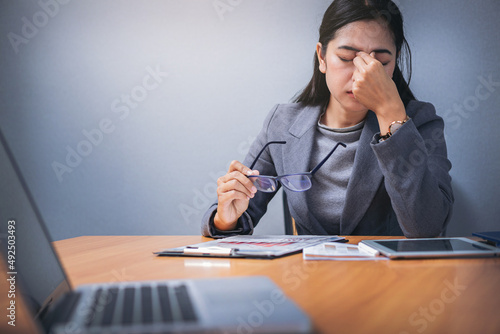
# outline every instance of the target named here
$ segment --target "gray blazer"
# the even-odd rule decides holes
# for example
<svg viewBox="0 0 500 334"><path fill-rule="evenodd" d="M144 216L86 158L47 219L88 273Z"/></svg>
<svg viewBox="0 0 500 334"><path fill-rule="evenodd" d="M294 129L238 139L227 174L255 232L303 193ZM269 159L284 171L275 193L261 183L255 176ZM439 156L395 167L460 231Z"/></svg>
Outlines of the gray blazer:
<svg viewBox="0 0 500 334"><path fill-rule="evenodd" d="M340 235L404 235L408 237L429 237L441 235L451 217L453 201L450 172L451 164L447 157L447 151L444 136L444 123L441 117L437 116L434 107L428 103L411 101L405 109L410 119L389 139L379 143L379 125L375 114L369 111L361 134L352 172L348 185L345 203L340 223ZM266 118L263 128L252 145L243 163L248 166L264 145L269 141L284 140L287 145L271 145L261 156L258 166L261 175L281 175L308 171L311 150L318 121L322 108L292 104L276 105ZM250 201L248 209L240 218L234 231L221 232L213 227L213 217L217 208L217 202L209 208L202 220L202 235L215 237L239 234L252 234L254 228L265 213L269 202L276 193L258 192ZM292 192L285 188L291 215L295 220L298 234L323 235L327 233L308 210L303 192Z"/></svg>

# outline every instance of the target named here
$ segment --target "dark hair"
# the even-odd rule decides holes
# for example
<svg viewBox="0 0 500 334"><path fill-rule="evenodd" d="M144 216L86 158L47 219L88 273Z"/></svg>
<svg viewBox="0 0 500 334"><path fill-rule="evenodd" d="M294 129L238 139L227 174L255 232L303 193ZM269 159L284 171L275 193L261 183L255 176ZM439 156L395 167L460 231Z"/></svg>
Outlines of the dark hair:
<svg viewBox="0 0 500 334"><path fill-rule="evenodd" d="M363 20L381 20L386 23L393 35L396 47L397 55L396 64L393 76L393 80L397 87L400 96L405 106L415 98L409 87L409 82L411 79L411 52L407 41L404 36L402 13L393 1L389 0L334 0L325 13L319 31L319 42L323 45L322 52L325 53L328 45L331 40L335 38L336 32L343 27L350 23ZM319 61L315 52L314 61L314 72L311 80L304 90L295 98L295 102L299 102L309 105L327 105L330 98L330 93L326 83L325 75L319 69ZM400 67L403 58L408 77L408 82L406 81Z"/></svg>

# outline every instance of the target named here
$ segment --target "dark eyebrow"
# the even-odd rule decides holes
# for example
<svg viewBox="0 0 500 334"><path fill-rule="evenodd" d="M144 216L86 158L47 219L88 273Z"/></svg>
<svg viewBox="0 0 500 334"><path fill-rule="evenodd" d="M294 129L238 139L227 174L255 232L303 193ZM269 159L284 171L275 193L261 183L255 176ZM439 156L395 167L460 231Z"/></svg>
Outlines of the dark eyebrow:
<svg viewBox="0 0 500 334"><path fill-rule="evenodd" d="M342 49L356 52L360 52L361 50L355 48L350 46L344 45L343 46L339 46L338 49ZM374 50L373 50L369 53L373 52L378 53L386 53L390 55L392 55L392 54L389 50L385 49L376 49Z"/></svg>

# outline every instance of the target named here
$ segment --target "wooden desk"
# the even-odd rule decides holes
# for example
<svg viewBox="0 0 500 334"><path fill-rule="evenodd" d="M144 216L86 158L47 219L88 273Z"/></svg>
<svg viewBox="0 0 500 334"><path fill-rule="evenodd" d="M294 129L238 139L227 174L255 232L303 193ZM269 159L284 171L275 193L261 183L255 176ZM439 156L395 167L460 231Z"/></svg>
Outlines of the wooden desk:
<svg viewBox="0 0 500 334"><path fill-rule="evenodd" d="M372 261L303 261L301 253L274 260L188 258L176 257L157 257L151 253L156 250L212 240L198 236L87 236L59 241L54 243L73 285L97 282L214 277L252 275L267 275L277 284L310 315L319 333L500 333L500 258L490 259L455 259ZM351 244L370 237L350 237Z"/></svg>

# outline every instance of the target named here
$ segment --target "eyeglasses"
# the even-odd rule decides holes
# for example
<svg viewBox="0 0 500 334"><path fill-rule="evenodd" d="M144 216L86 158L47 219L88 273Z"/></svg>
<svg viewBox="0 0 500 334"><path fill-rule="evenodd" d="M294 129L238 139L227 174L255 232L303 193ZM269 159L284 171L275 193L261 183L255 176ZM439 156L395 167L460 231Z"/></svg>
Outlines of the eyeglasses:
<svg viewBox="0 0 500 334"><path fill-rule="evenodd" d="M278 176L252 175L248 177L259 191L270 193L276 191L278 187L278 182L288 189L295 192L302 192L308 190L312 187L312 178L317 171L330 157L339 145L346 147L344 143L338 142L329 153L315 168L308 172L293 174L289 174ZM258 160L260 156L269 145L274 144L286 144L286 141L271 141L266 144L258 154L249 168L252 169Z"/></svg>

